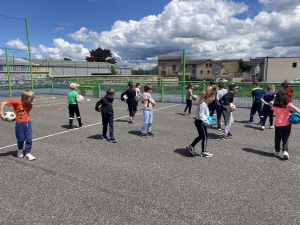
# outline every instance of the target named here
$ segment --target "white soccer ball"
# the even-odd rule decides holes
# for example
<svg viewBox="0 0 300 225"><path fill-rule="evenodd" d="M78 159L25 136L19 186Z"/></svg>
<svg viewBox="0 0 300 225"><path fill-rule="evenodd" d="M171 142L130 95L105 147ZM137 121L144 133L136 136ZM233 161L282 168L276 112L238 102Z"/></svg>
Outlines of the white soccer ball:
<svg viewBox="0 0 300 225"><path fill-rule="evenodd" d="M78 97L82 102L84 99L85 98L81 95L79 95Z"/></svg>
<svg viewBox="0 0 300 225"><path fill-rule="evenodd" d="M274 103L274 101L271 101L267 104L272 107Z"/></svg>
<svg viewBox="0 0 300 225"><path fill-rule="evenodd" d="M197 95L193 95L192 98L193 100L197 100Z"/></svg>
<svg viewBox="0 0 300 225"><path fill-rule="evenodd" d="M123 98L124 101L126 102L128 98L128 96L126 95L124 95Z"/></svg>
<svg viewBox="0 0 300 225"><path fill-rule="evenodd" d="M6 112L4 113L5 121L10 122L12 122L16 120L16 116L14 112Z"/></svg>
<svg viewBox="0 0 300 225"><path fill-rule="evenodd" d="M236 107L233 103L230 103L230 107L232 108L229 108L229 111L233 111L237 108Z"/></svg>

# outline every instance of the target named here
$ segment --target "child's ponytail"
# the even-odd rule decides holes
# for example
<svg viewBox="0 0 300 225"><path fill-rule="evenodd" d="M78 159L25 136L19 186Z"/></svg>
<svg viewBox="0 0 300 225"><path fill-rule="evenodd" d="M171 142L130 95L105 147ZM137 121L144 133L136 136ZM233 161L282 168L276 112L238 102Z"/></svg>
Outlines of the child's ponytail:
<svg viewBox="0 0 300 225"><path fill-rule="evenodd" d="M206 99L210 97L215 95L215 91L214 91L211 89L206 89L206 90L201 92L200 98L198 102L198 106L199 105L204 102L206 101Z"/></svg>

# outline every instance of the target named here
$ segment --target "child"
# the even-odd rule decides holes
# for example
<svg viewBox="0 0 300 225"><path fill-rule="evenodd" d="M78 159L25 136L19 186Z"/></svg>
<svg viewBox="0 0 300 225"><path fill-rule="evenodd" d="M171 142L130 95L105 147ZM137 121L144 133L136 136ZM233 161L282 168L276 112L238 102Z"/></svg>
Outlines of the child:
<svg viewBox="0 0 300 225"><path fill-rule="evenodd" d="M31 119L29 113L32 108L32 103L35 96L35 94L30 90L26 90L22 92L20 100L10 100L2 102L1 106L0 107L0 116L2 120L5 120L4 113L3 115L5 105L6 106L13 106L16 117L15 131L17 142L18 149L17 152L17 157L23 157L25 154L25 158L31 161L36 159L35 158L31 153L32 143L32 128ZM25 149L23 149L24 145L24 140L25 142Z"/></svg>
<svg viewBox="0 0 300 225"><path fill-rule="evenodd" d="M214 112L216 108L216 103L215 101L213 102L212 103L208 105L210 114L210 116L213 116ZM217 89L217 85L215 80L211 80L210 82L210 86L206 89L211 89L215 91L216 93Z"/></svg>
<svg viewBox="0 0 300 225"><path fill-rule="evenodd" d="M209 104L213 101L215 97L215 92L212 90L208 89L204 91L203 91L198 102L198 105L196 113L195 125L197 129L198 133L199 136L195 138L192 144L188 145L186 148L189 153L193 156L195 156L195 152L194 148L197 143L201 140L202 140L202 151L201 156L204 157L211 157L214 155L206 151L207 139L207 127L210 127L210 125L207 118L209 116L209 112L208 105Z"/></svg>
<svg viewBox="0 0 300 225"><path fill-rule="evenodd" d="M185 107L183 115L189 115L191 114L192 103L192 99L193 93L192 91L194 87L195 86L191 83L187 85L186 90L186 107ZM189 112L188 114L186 112L188 108Z"/></svg>
<svg viewBox="0 0 300 225"><path fill-rule="evenodd" d="M300 109L299 109L290 102L289 99L287 92L284 90L282 90L277 93L275 98L274 103L271 109L275 112L276 116L275 123L275 151L272 153L276 156L279 156L281 139L282 140L282 144L283 156L284 159L289 159L288 146L288 139L290 135L291 131L291 123L289 120L289 116L291 115L290 111L292 110L297 112L300 113Z"/></svg>
<svg viewBox="0 0 300 225"><path fill-rule="evenodd" d="M105 97L104 97L97 102L95 106L95 110L101 112L102 116L102 122L103 128L101 138L105 140L109 141L113 143L117 143L117 141L114 136L114 118L113 103L115 94L115 90L111 88L110 88L108 89L107 89ZM109 123L110 137L110 139L108 139L107 134L107 127Z"/></svg>
<svg viewBox="0 0 300 225"><path fill-rule="evenodd" d="M262 118L263 120L262 111L262 102L261 100L263 95L266 94L264 90L263 89L259 87L259 82L258 80L254 80L252 83L254 88L252 90L252 94L253 102L252 107L250 113L250 120L246 121L247 124L252 124L254 123L253 119L256 112L257 111L259 115L260 119L260 121L256 124L262 125Z"/></svg>
<svg viewBox="0 0 300 225"><path fill-rule="evenodd" d="M136 99L136 92L132 85L134 85L132 81L128 82L128 84L129 88L124 91L121 95L121 100L122 100L124 95L127 95L128 98L127 101L129 113L129 121L130 123L134 123L135 122L134 117L136 113L137 109L137 105L138 103Z"/></svg>
<svg viewBox="0 0 300 225"><path fill-rule="evenodd" d="M263 107L262 114L263 118L262 123L262 128L260 129L264 130L265 128L265 123L268 116L269 116L270 125L270 129L274 129L273 122L273 118L274 112L275 111L271 110L271 105L270 107L269 103L274 100L275 94L275 87L273 84L269 84L267 87L268 93L264 95L262 99L261 99L263 103Z"/></svg>
<svg viewBox="0 0 300 225"><path fill-rule="evenodd" d="M144 91L145 91L142 97L142 102L144 105L144 112L143 110L144 119L143 124L141 128L141 135L142 137L146 137L147 135L151 136L155 135L150 131L152 130L153 112L153 107L155 106L155 102L152 97L151 95L153 87L149 84L146 84L144 87ZM146 134L146 126L148 131Z"/></svg>
<svg viewBox="0 0 300 225"><path fill-rule="evenodd" d="M285 80L281 85L282 88L287 92L288 96L289 102L292 102L293 94L293 89L289 87L287 81Z"/></svg>
<svg viewBox="0 0 300 225"><path fill-rule="evenodd" d="M140 91L141 85L142 84L138 83L137 82L136 87L135 89L137 98L140 99L142 98L142 95Z"/></svg>
<svg viewBox="0 0 300 225"><path fill-rule="evenodd" d="M225 83L220 83L219 85L219 89L216 94L216 98L217 102L216 103L217 119L217 126L218 124L217 130L221 131L221 118L222 114L225 122L225 118L223 113L223 109L224 109L222 105L221 105L219 100L220 100L221 97L225 95L228 91L228 90L224 88L226 87Z"/></svg>
<svg viewBox="0 0 300 225"><path fill-rule="evenodd" d="M234 123L234 119L232 115L232 111L234 110L233 102L234 104L234 96L237 91L238 91L239 87L233 84L234 85L229 85L229 90L224 96L220 98L220 103L223 107L223 112L225 123L225 128L223 134L221 138L223 140L231 140L231 136L230 129L233 123Z"/></svg>
<svg viewBox="0 0 300 225"><path fill-rule="evenodd" d="M80 84L72 83L70 85L71 90L68 94L68 98L69 120L69 129L73 129L73 125L74 115L75 113L79 124L79 127L82 127L82 125L80 113L78 105L78 103L83 103L83 100L79 98L79 95L76 90L79 85Z"/></svg>

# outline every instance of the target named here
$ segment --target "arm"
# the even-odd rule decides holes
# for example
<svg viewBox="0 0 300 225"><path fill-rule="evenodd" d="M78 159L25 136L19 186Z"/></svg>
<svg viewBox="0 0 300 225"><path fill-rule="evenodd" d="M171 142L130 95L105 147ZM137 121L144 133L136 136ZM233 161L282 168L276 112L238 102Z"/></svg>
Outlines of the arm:
<svg viewBox="0 0 300 225"><path fill-rule="evenodd" d="M5 106L7 105L7 101L5 101L1 103L0 108L0 116L2 120L5 120L4 114L3 114Z"/></svg>
<svg viewBox="0 0 300 225"><path fill-rule="evenodd" d="M76 98L77 103L81 103L81 104L85 101L79 98Z"/></svg>
<svg viewBox="0 0 300 225"><path fill-rule="evenodd" d="M291 103L290 105L291 106L289 107L295 111L300 114L300 109L295 106Z"/></svg>
<svg viewBox="0 0 300 225"><path fill-rule="evenodd" d="M153 108L156 104L153 98L151 97L153 96L149 96L148 100L150 100L148 101L152 104Z"/></svg>
<svg viewBox="0 0 300 225"><path fill-rule="evenodd" d="M268 105L268 104L262 97L261 100L264 104Z"/></svg>

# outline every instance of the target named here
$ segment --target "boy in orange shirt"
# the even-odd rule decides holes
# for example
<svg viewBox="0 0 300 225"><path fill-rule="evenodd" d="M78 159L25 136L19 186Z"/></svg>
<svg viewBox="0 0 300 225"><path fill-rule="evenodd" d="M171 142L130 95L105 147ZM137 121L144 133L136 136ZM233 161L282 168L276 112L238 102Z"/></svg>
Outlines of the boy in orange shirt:
<svg viewBox="0 0 300 225"><path fill-rule="evenodd" d="M24 90L21 95L21 99L17 100L10 100L2 102L0 106L0 116L2 120L5 120L4 114L3 114L5 106L11 106L14 108L14 112L16 116L16 123L15 127L17 143L18 146L17 157L21 157L26 156L24 157L31 161L36 159L35 158L31 153L32 141L32 130L31 119L29 113L32 107L32 102L35 96L35 94L30 90ZM23 149L24 145L24 141L25 143L25 149Z"/></svg>

